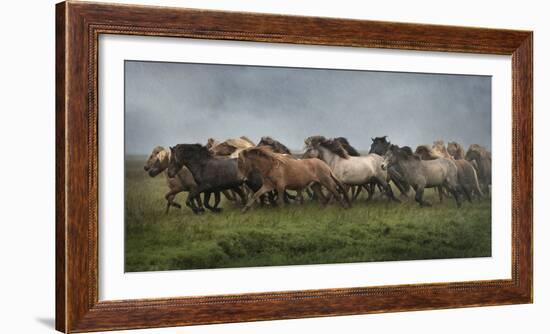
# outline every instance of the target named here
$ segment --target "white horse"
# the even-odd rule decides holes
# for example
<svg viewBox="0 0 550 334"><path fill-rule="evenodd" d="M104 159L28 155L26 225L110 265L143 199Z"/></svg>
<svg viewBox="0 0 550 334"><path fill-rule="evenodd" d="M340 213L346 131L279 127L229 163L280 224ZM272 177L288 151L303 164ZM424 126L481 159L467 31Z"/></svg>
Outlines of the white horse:
<svg viewBox="0 0 550 334"><path fill-rule="evenodd" d="M350 186L361 186L371 184L378 184L392 200L398 201L394 196L391 188L387 182L388 178L386 170L382 169L383 158L376 154L369 154L365 156L350 156L338 141L323 139L314 142L310 142L306 147L307 150L304 157L313 158L319 158L329 165L335 176L349 189ZM368 201L372 196L374 191L369 191Z"/></svg>

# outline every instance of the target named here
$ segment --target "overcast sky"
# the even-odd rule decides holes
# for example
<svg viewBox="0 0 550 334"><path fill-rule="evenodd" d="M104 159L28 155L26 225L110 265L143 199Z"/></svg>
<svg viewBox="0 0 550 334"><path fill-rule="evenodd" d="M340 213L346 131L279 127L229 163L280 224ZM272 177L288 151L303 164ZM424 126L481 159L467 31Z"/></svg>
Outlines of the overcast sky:
<svg viewBox="0 0 550 334"><path fill-rule="evenodd" d="M368 150L372 137L387 135L393 144L413 146L431 143L435 140L457 141L467 146L475 142L491 148L491 78L487 76L468 76L456 75L358 71L225 65L125 61L125 90L126 154L149 154L155 145L169 146L181 143L205 143L210 136L219 140L246 135L256 143L262 136L270 135L294 150L302 150L304 138L314 135L330 137L345 136L358 150Z"/></svg>

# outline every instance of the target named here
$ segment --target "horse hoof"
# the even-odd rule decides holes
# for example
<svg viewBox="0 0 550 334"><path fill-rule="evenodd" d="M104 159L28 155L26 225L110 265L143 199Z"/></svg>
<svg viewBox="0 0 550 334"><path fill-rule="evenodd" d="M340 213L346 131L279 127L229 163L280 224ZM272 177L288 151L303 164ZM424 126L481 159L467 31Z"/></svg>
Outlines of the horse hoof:
<svg viewBox="0 0 550 334"><path fill-rule="evenodd" d="M223 209L221 208L212 208L211 211L215 213L219 213L223 211Z"/></svg>

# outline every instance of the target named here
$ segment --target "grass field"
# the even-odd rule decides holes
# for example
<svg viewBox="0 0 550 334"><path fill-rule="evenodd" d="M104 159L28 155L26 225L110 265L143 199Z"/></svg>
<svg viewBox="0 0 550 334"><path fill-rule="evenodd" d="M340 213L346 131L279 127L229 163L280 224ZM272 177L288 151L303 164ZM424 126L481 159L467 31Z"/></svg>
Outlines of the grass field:
<svg viewBox="0 0 550 334"><path fill-rule="evenodd" d="M324 208L315 202L306 201L304 205L294 203L285 207L271 208L254 207L249 213L242 214L239 208L228 202L222 201L223 212L216 214L208 212L202 215L195 215L185 206L180 210L174 208L166 215L164 195L167 189L164 173L152 179L143 170L144 157L134 157L126 161L126 177L125 268L126 272L191 269L357 262L451 258L482 257L491 256L491 208L489 199L467 203L459 210L452 199L439 203L433 190L427 190L424 196L435 204L429 208L420 208L412 199L403 203L391 203L378 196L368 204L362 197L347 211L334 203ZM186 195L180 193L175 200L183 205Z"/></svg>

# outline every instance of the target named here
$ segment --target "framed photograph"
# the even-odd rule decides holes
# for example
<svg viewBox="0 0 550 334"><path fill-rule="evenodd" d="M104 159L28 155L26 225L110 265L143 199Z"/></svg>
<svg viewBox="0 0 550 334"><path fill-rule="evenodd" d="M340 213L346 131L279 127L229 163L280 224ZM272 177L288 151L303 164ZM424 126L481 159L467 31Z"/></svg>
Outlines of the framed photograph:
<svg viewBox="0 0 550 334"><path fill-rule="evenodd" d="M56 6L56 328L64 333L419 310L528 303L533 301L532 200L533 32L524 31L199 10L65 1Z"/></svg>

